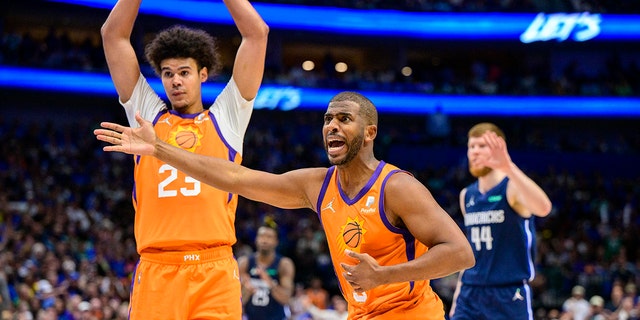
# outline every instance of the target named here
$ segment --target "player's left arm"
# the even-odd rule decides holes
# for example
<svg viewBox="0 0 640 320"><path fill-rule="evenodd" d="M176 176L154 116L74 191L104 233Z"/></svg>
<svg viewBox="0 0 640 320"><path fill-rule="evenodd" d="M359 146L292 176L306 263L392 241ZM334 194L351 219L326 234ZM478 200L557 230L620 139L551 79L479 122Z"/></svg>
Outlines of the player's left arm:
<svg viewBox="0 0 640 320"><path fill-rule="evenodd" d="M412 176L400 173L390 177L385 188L384 198L386 214L392 224L400 228L407 228L416 239L430 248L424 255L405 263L388 266L380 266L370 255L351 252L347 254L361 261L356 266L342 265L345 270L343 274L356 291L365 291L383 284L416 280L423 280L440 278L471 267L476 263L470 246L463 232L451 217L436 201L427 188Z"/></svg>
<svg viewBox="0 0 640 320"><path fill-rule="evenodd" d="M455 313L456 305L458 296L459 296L462 285L462 276L465 270L463 270L458 273L457 281L453 296L449 313L449 317L453 317ZM467 192L467 188L465 188L460 191L459 196L459 207L463 216L466 215L465 197Z"/></svg>
<svg viewBox="0 0 640 320"><path fill-rule="evenodd" d="M281 304L284 305L288 304L291 297L292 297L294 289L294 285L295 268L293 263L291 259L286 257L282 257L279 264L278 270L279 278L277 283L272 282L271 293L275 300Z"/></svg>
<svg viewBox="0 0 640 320"><path fill-rule="evenodd" d="M543 217L547 216L551 212L552 204L549 198L542 188L537 184L513 163L507 173L509 180L507 187L507 198L510 205L514 210L524 217L528 217L532 215Z"/></svg>
<svg viewBox="0 0 640 320"><path fill-rule="evenodd" d="M264 73L269 27L248 0L225 0L224 2L232 17L242 37L242 40L236 53L232 74L242 96L246 100L251 100L256 97L258 91L262 81Z"/></svg>

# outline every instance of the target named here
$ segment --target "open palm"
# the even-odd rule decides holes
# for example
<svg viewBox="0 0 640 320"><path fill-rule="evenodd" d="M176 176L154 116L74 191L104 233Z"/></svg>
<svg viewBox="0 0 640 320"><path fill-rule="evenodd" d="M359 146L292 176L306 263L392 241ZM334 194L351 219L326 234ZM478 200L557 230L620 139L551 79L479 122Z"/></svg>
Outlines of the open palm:
<svg viewBox="0 0 640 320"><path fill-rule="evenodd" d="M485 160L484 165L493 169L502 170L506 170L509 166L511 162L511 159L508 152L505 140L491 131L487 131L483 136L484 139L490 151L489 157Z"/></svg>
<svg viewBox="0 0 640 320"><path fill-rule="evenodd" d="M107 122L102 122L101 127L105 129L98 129L94 130L94 134L98 140L112 144L103 148L104 151L112 151L121 152L129 154L142 155L153 155L155 148L156 135L152 123L141 118L139 114L136 114L136 120L141 126L137 128L126 127L115 123Z"/></svg>

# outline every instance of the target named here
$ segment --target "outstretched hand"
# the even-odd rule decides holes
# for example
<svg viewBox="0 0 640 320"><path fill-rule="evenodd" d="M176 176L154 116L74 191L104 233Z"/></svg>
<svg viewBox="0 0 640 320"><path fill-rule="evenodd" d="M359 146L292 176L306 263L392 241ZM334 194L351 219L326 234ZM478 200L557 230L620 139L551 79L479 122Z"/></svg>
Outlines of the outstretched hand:
<svg viewBox="0 0 640 320"><path fill-rule="evenodd" d="M349 265L341 262L341 265L344 270L343 275L356 292L361 293L374 288L380 284L376 282L378 273L375 271L380 267L376 260L368 254L364 253L358 253L348 250L346 250L347 255L359 261L356 265Z"/></svg>
<svg viewBox="0 0 640 320"><path fill-rule="evenodd" d="M504 171L508 170L511 163L511 159L507 149L506 143L504 139L496 134L496 132L488 131L482 135L490 151L489 158L485 160L484 165L490 168Z"/></svg>
<svg viewBox="0 0 640 320"><path fill-rule="evenodd" d="M136 121L141 125L137 128L132 128L109 122L102 122L101 127L105 129L98 129L94 130L94 134L98 140L112 144L103 148L104 151L111 151L121 152L129 154L142 155L153 155L155 148L155 142L157 138L151 122L144 119L137 113L135 116Z"/></svg>

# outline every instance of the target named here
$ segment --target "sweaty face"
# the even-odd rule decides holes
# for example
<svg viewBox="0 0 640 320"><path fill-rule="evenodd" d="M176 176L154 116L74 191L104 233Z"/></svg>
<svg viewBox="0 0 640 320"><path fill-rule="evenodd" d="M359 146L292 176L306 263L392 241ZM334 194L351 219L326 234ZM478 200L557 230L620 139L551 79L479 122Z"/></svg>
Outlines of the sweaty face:
<svg viewBox="0 0 640 320"><path fill-rule="evenodd" d="M325 115L324 120L323 132L325 147L329 161L331 165L343 165L348 163L356 157L362 147L364 139L364 133L363 126L357 121L359 106L354 102L348 101L332 102Z"/></svg>
<svg viewBox="0 0 640 320"><path fill-rule="evenodd" d="M164 88L168 98L173 108L182 113L195 113L202 111L201 90L201 84L206 78L206 69L198 71L196 61L191 58L172 58L161 61L161 77ZM204 70L205 78L203 78L203 70Z"/></svg>
<svg viewBox="0 0 640 320"><path fill-rule="evenodd" d="M489 150L484 138L480 137L470 137L468 141L468 148L467 153L470 173L476 178L484 176L490 173L493 170L490 168L485 166L484 163L489 157Z"/></svg>

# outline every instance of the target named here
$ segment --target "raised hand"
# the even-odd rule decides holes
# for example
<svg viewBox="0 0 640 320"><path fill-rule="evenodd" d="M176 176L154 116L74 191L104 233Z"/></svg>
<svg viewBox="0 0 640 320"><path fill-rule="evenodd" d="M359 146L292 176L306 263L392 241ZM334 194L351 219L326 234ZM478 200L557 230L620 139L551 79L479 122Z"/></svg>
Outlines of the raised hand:
<svg viewBox="0 0 640 320"><path fill-rule="evenodd" d="M490 151L489 158L485 159L483 165L490 168L504 171L508 170L512 162L509 154L507 148L505 140L494 132L490 131L486 131L482 136Z"/></svg>
<svg viewBox="0 0 640 320"><path fill-rule="evenodd" d="M98 129L94 130L94 134L98 140L109 143L112 145L103 147L104 151L112 151L138 155L153 155L155 148L155 143L157 138L152 123L144 119L137 113L135 117L140 126L137 128L132 128L109 122L102 122L101 125L104 129Z"/></svg>

